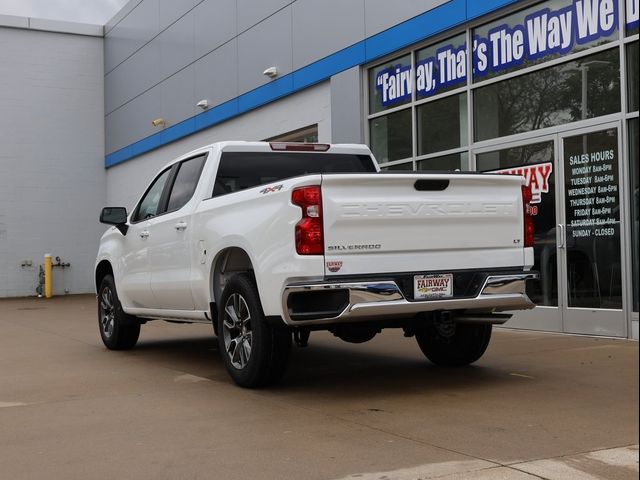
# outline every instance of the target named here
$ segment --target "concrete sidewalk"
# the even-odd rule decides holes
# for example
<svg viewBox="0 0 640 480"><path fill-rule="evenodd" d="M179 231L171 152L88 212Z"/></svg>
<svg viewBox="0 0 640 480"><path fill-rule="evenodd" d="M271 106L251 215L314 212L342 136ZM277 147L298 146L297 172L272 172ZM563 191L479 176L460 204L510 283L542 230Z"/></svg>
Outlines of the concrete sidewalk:
<svg viewBox="0 0 640 480"><path fill-rule="evenodd" d="M638 479L638 342L496 329L487 354L472 368L442 369L429 365L413 339L403 338L401 331L389 330L364 345L349 345L326 333L312 333L309 348L294 350L291 365L283 383L275 389L250 391L233 386L223 367L210 326L152 322L144 326L138 346L130 352L107 352L99 339L94 298L86 295L51 299L0 300L0 479L185 479L424 479L428 478L465 479Z"/></svg>

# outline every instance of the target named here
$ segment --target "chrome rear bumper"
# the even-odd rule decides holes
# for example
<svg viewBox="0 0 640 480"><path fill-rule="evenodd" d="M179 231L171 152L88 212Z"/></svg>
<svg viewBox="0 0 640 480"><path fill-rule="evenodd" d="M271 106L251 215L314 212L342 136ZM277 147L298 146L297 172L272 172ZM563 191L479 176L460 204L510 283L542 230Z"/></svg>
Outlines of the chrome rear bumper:
<svg viewBox="0 0 640 480"><path fill-rule="evenodd" d="M293 326L331 324L405 317L423 312L461 310L501 312L500 311L530 309L536 306L525 293L526 281L538 278L538 273L525 272L500 275L488 275L477 296L472 298L458 298L423 301L408 301L395 281L381 281L361 282L292 284L285 287L283 295L283 309L285 322ZM348 291L348 303L338 312L321 318L303 319L291 319L295 312L290 311L288 299L291 294L301 292L319 292Z"/></svg>

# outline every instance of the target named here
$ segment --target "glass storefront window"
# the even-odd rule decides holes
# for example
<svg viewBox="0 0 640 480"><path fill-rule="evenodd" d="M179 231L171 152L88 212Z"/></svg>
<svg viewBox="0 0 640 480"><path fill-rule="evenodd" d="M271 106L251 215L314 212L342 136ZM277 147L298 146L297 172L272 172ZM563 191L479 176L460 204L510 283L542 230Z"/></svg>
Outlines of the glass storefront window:
<svg viewBox="0 0 640 480"><path fill-rule="evenodd" d="M530 297L537 305L551 306L558 306L558 300L556 238L556 216L555 211L556 187L554 177L554 145L552 141L505 149L476 155L477 169L481 171L489 171L498 173L524 176L533 193L532 203L534 216L535 235L534 240L534 269L540 273L540 278L535 281L527 282L527 292Z"/></svg>
<svg viewBox="0 0 640 480"><path fill-rule="evenodd" d="M460 153L452 154L421 160L417 162L417 171L445 171L464 170L468 170L468 152L462 152Z"/></svg>
<svg viewBox="0 0 640 480"><path fill-rule="evenodd" d="M378 162L383 163L410 157L412 156L412 129L411 108L379 117L370 120L370 143L371 149Z"/></svg>
<svg viewBox="0 0 640 480"><path fill-rule="evenodd" d="M635 42L627 45L626 49L627 79L627 106L629 112L637 111L639 107L639 42Z"/></svg>
<svg viewBox="0 0 640 480"><path fill-rule="evenodd" d="M630 211L632 242L631 240L632 263L632 271L633 311L638 313L639 301L639 277L640 273L639 264L640 247L639 238L639 178L640 170L639 129L640 125L638 117L628 121L630 174L630 199L631 207Z"/></svg>
<svg viewBox="0 0 640 480"><path fill-rule="evenodd" d="M450 150L468 145L467 104L467 94L463 93L423 104L417 107L418 156L441 151Z"/></svg>
<svg viewBox="0 0 640 480"><path fill-rule="evenodd" d="M423 49L416 52L416 93L418 98L424 98L451 90L465 85L467 77L466 75L467 67L466 34L461 34L455 37Z"/></svg>
<svg viewBox="0 0 640 480"><path fill-rule="evenodd" d="M576 2L572 0L551 0L531 7L475 29L473 33L473 49L474 81L479 81L538 64L558 57L587 49L617 39L619 17L617 0L607 0L599 2Z"/></svg>
<svg viewBox="0 0 640 480"><path fill-rule="evenodd" d="M412 84L411 55L405 55L405 56L392 60L369 70L369 114L380 112L390 108L396 107L410 102L412 95Z"/></svg>
<svg viewBox="0 0 640 480"><path fill-rule="evenodd" d="M620 66L618 49L611 49L573 61L551 67L480 88L474 91L474 117L475 137L478 141L530 131L613 113L620 111L620 88L619 84Z"/></svg>

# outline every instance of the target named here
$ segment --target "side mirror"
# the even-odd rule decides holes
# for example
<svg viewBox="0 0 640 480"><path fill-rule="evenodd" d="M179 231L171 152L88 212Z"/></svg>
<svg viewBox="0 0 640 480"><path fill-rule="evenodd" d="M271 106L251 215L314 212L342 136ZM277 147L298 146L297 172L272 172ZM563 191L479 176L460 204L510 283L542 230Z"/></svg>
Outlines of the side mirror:
<svg viewBox="0 0 640 480"><path fill-rule="evenodd" d="M100 217L100 223L111 225L113 225L124 235L126 235L128 229L127 220L127 213L126 208L122 207L104 207L101 212Z"/></svg>

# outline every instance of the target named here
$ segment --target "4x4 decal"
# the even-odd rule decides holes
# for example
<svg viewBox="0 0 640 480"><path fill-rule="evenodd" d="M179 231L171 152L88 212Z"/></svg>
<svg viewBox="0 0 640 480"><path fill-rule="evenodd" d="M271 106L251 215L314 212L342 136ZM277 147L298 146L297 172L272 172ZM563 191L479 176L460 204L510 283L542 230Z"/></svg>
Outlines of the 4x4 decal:
<svg viewBox="0 0 640 480"><path fill-rule="evenodd" d="M282 190L283 186L282 184L278 185L267 187L258 192L264 195L270 193L272 193L277 192Z"/></svg>

